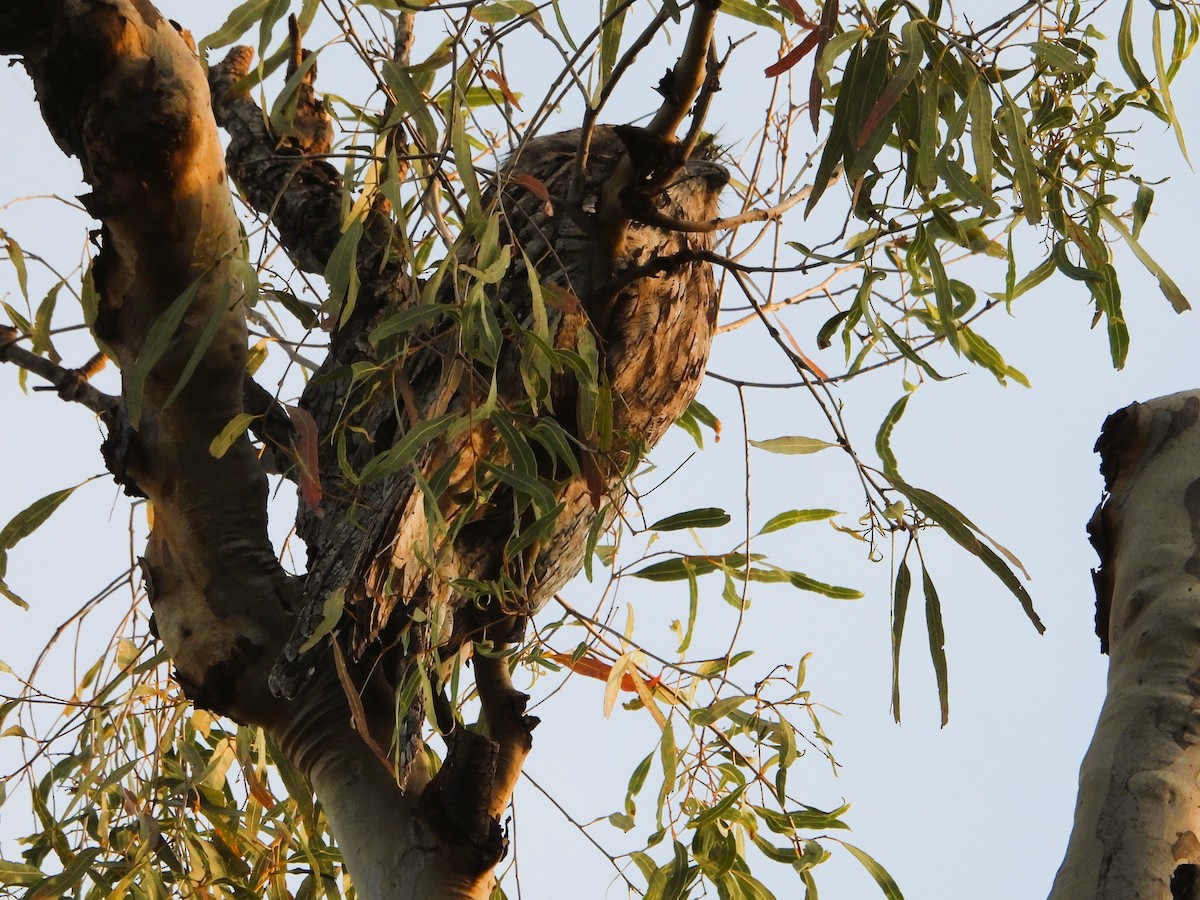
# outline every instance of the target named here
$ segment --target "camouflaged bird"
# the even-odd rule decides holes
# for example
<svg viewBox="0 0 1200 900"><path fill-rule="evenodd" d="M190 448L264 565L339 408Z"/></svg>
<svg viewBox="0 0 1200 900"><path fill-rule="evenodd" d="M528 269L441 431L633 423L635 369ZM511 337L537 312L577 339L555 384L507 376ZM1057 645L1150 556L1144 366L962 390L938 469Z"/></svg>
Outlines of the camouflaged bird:
<svg viewBox="0 0 1200 900"><path fill-rule="evenodd" d="M710 263L696 256L712 248L712 233L669 229L633 219L615 235L601 221L618 170L633 187L625 195L651 221L711 222L728 175L723 167L699 157L666 166L638 142L638 130L600 127L593 133L585 166L577 175L578 130L528 140L502 169L495 189L465 215L462 238L420 292L380 316L368 335L374 362L336 380L332 371L316 421L340 420L337 452L322 453L323 510L299 515L299 534L320 553L310 558L300 622L272 680L277 690L292 694L305 676L317 636L339 615L338 638L350 658L382 659L393 690L412 674L417 659L429 667L474 640L514 641L525 622L580 570L591 533L609 524L624 502L624 479L692 401L705 371L719 303ZM410 706L413 729L422 717Z"/></svg>

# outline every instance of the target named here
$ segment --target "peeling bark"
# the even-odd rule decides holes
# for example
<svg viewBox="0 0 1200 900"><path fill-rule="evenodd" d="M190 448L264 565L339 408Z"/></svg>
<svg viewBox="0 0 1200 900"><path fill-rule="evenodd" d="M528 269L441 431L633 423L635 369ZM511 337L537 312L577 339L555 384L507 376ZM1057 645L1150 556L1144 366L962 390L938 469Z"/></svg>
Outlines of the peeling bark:
<svg viewBox="0 0 1200 900"><path fill-rule="evenodd" d="M1109 417L1099 442L1107 494L1090 527L1102 561L1097 574L1098 629L1110 655L1108 690L1093 740L1081 768L1079 797L1071 840L1051 893L1052 900L1180 900L1193 897L1200 858L1200 602L1200 475L1200 393L1194 390L1131 406Z"/></svg>
<svg viewBox="0 0 1200 900"><path fill-rule="evenodd" d="M241 243L202 68L175 28L146 2L68 0L57 5L41 51L25 54L45 118L61 147L78 158L91 191L83 199L88 210L102 222L102 250L93 272L101 300L94 331L123 371L123 406L134 418L120 443L122 475L151 499L155 521L142 563L151 591L156 627L174 661L179 680L196 703L245 720L271 721L279 705L265 688L265 673L275 656L294 588L274 557L266 532L266 481L255 452L247 441L238 442L221 460L208 453L208 444L241 409L247 337L241 296L229 269ZM191 301L172 334L148 347L147 339L178 299L191 292ZM182 375L206 326L216 318L214 336L184 385Z"/></svg>
<svg viewBox="0 0 1200 900"><path fill-rule="evenodd" d="M323 160L310 158L291 148L280 147L280 137L270 134L261 109L246 94L237 92L234 86L250 72L253 51L248 47L236 47L211 71L210 79L217 122L231 136L227 160L232 178L244 190L251 205L269 216L291 258L300 269L320 275L341 235L341 176L333 166Z"/></svg>

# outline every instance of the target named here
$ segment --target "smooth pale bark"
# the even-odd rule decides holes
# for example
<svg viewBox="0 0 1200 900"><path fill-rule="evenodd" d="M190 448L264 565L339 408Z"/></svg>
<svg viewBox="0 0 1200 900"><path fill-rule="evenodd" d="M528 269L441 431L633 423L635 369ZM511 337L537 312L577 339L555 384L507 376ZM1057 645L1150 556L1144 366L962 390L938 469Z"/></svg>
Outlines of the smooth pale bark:
<svg viewBox="0 0 1200 900"><path fill-rule="evenodd" d="M1102 558L1097 577L1098 631L1110 649L1108 691L1090 749L1083 761L1075 822L1065 859L1054 883L1050 900L1180 900L1194 897L1200 854L1200 393L1194 390L1131 406L1109 417L1099 443L1108 494L1092 523L1093 540Z"/></svg>
<svg viewBox="0 0 1200 900"><path fill-rule="evenodd" d="M340 683L321 670L288 706L289 715L271 731L280 748L308 778L335 835L359 897L384 900L488 900L493 882L489 865L481 869L471 846L457 846L446 838L446 830L438 827L438 810L432 816L422 809L420 791L400 790L392 769L384 764L354 730L346 727L347 711Z"/></svg>

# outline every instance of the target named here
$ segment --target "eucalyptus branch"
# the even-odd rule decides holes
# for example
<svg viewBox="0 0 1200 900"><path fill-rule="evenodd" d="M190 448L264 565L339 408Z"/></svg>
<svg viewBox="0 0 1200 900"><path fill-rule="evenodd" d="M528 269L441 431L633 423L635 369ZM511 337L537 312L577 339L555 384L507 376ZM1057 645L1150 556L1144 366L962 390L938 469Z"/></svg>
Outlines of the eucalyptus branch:
<svg viewBox="0 0 1200 900"><path fill-rule="evenodd" d="M87 381L87 369L69 369L61 366L44 357L39 356L18 345L20 334L17 330L6 326L0 326L0 362L8 362L45 379L55 388L60 398L66 401L79 403L97 414L103 415L116 409L120 403L120 398L99 391Z"/></svg>
<svg viewBox="0 0 1200 900"><path fill-rule="evenodd" d="M725 57L719 60L716 54L715 45L710 41L704 78L699 92L692 109L692 120L687 133L680 147L679 154L681 158L689 159L704 133L704 126L713 97L720 89L720 76L732 52L732 46L727 52Z"/></svg>
<svg viewBox="0 0 1200 900"><path fill-rule="evenodd" d="M222 62L212 68L209 77L213 109L217 122L231 136L226 158L230 174L243 190L250 205L269 217L292 261L303 271L321 275L341 235L341 176L328 162L295 154L285 155L277 152L277 139L266 125L263 111L239 86L250 71L252 52L249 47L234 47Z"/></svg>
<svg viewBox="0 0 1200 900"><path fill-rule="evenodd" d="M551 81L541 101L529 120L527 132L530 136L537 134L546 123L559 109L568 89L563 86L564 81L570 80L579 86L585 102L589 100L586 89L577 73L582 61L590 48L597 42L605 26L612 18L634 4L635 0L624 0L619 6L609 12L608 16L580 42L577 49L568 57L564 56L564 65Z"/></svg>
<svg viewBox="0 0 1200 900"><path fill-rule="evenodd" d="M649 131L665 138L673 138L693 102L702 90L707 75L710 47L721 0L696 0L686 41L677 62L660 83L659 89L665 99L648 126Z"/></svg>
<svg viewBox="0 0 1200 900"><path fill-rule="evenodd" d="M407 68L411 63L411 51L415 38L415 13L411 11L403 11L397 17L394 29L392 60L398 67ZM384 86L385 104L379 121L382 126L389 122L396 106L394 94ZM407 169L408 159L401 164ZM394 131L392 140L394 144Z"/></svg>
<svg viewBox="0 0 1200 900"><path fill-rule="evenodd" d="M289 339L271 322L269 318L257 309L252 308L247 311L247 321L259 328L278 346L282 349L291 362L311 372L317 371L321 367L319 363L305 356L298 349L305 345Z"/></svg>
<svg viewBox="0 0 1200 900"><path fill-rule="evenodd" d="M907 359L903 354L897 353L884 359L853 371L827 377L822 380L824 384L832 385L848 381L853 378L903 362ZM710 370L705 374L719 381L735 386L782 390L809 387L809 382L782 382L774 383L747 381L720 374ZM918 343L912 345L912 350L918 354L946 341L943 335L932 335ZM1000 305L997 301L988 301L979 310L962 320L962 327L968 327L986 313Z"/></svg>
<svg viewBox="0 0 1200 900"><path fill-rule="evenodd" d="M670 17L668 5L664 4L616 63L594 103L590 103L585 111L580 133L580 148L577 154L570 195L571 199L576 199L586 170L590 140L600 114L615 88L621 81L626 71L633 65L641 51L645 49L666 23Z"/></svg>
<svg viewBox="0 0 1200 900"><path fill-rule="evenodd" d="M492 778L490 797L490 814L498 821L510 801L525 760L532 747L531 733L540 720L525 713L528 695L516 690L513 685L507 656L476 652L473 657L477 691L488 730L488 737L498 745L496 765Z"/></svg>
<svg viewBox="0 0 1200 900"><path fill-rule="evenodd" d="M1002 30L1018 19L1026 12L1041 6L1041 0L1030 0L988 25L977 29L969 35L964 36L968 40L974 40L984 43L981 36L988 32Z"/></svg>
<svg viewBox="0 0 1200 900"><path fill-rule="evenodd" d="M34 685L52 650L72 625L78 626L104 601L115 594L130 574L131 570L114 578L104 587L90 598L64 621L59 624L39 652L26 678L22 680L23 686L18 696L11 699L28 702L34 689ZM84 701L79 698L62 704L62 709L57 718L58 724L54 733L44 740L39 740L32 755L26 757L22 766L0 778L0 784L22 776L28 777L35 761L53 752L53 743L74 728L80 727L91 709L95 708L95 701ZM102 697L108 692L103 688L96 693Z"/></svg>
<svg viewBox="0 0 1200 900"><path fill-rule="evenodd" d="M407 67L411 64L411 51L415 36L414 26L415 22L415 12L407 9L398 16L395 28L395 44L393 56L394 61L399 65Z"/></svg>

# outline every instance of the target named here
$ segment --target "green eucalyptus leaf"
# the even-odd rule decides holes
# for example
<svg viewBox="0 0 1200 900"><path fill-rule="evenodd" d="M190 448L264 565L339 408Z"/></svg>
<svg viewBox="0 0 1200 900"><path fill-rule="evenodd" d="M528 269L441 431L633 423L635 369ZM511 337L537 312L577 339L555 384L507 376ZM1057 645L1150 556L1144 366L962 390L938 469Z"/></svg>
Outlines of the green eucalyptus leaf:
<svg viewBox="0 0 1200 900"><path fill-rule="evenodd" d="M649 526L649 530L664 531L670 531L694 528L711 528L723 526L731 521L730 515L722 509L710 507L705 507L674 514L660 519Z"/></svg>
<svg viewBox="0 0 1200 900"><path fill-rule="evenodd" d="M881 864L863 850L847 842L834 838L845 847L859 862L870 875L882 891L886 900L903 900L903 895L895 881Z"/></svg>
<svg viewBox="0 0 1200 900"><path fill-rule="evenodd" d="M35 501L13 517L0 531L0 551L7 551L13 549L17 543L34 533L80 485L56 491Z"/></svg>
<svg viewBox="0 0 1200 900"><path fill-rule="evenodd" d="M911 588L911 573L906 559L902 558L894 579L893 590L891 632L892 678L892 710L894 719L898 724L901 720L900 689L900 652L907 611L908 600Z"/></svg>
<svg viewBox="0 0 1200 900"><path fill-rule="evenodd" d="M883 465L884 473L890 477L898 475L897 461L894 453L891 448L891 436L893 431L903 414L911 394L904 394L891 408L881 424L876 437L876 451L880 458Z"/></svg>
<svg viewBox="0 0 1200 900"><path fill-rule="evenodd" d="M744 0L722 0L720 7L720 12L764 28L770 29L776 32L782 37L788 37L786 28L782 20L775 14L763 6Z"/></svg>
<svg viewBox="0 0 1200 900"><path fill-rule="evenodd" d="M201 51L220 48L233 43L262 20L268 7L273 0L248 0L232 10L222 25L214 32L203 39L199 45Z"/></svg>
<svg viewBox="0 0 1200 900"><path fill-rule="evenodd" d="M827 520L841 513L840 511L829 509L794 509L777 514L767 521L758 532L759 536L782 530L801 523Z"/></svg>
<svg viewBox="0 0 1200 900"><path fill-rule="evenodd" d="M784 436L760 441L751 439L749 443L753 446L771 453L787 455L801 455L814 453L826 449L840 446L839 444L802 436Z"/></svg>
<svg viewBox="0 0 1200 900"><path fill-rule="evenodd" d="M949 711L948 696L948 672L945 648L945 638L940 601L935 587L927 570L923 570L922 578L926 609L926 619L931 659L933 664L937 686L942 728L948 724Z"/></svg>

